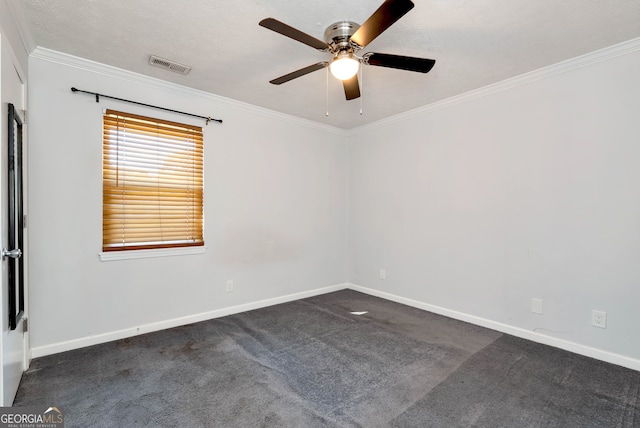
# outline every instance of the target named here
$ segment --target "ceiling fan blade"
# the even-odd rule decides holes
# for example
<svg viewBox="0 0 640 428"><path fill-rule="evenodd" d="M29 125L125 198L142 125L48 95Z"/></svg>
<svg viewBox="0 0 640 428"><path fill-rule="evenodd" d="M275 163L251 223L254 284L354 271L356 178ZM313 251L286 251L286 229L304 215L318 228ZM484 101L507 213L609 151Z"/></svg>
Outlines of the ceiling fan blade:
<svg viewBox="0 0 640 428"><path fill-rule="evenodd" d="M345 93L346 99L349 100L355 99L360 97L360 91L358 79L357 74L351 78L343 81L343 85Z"/></svg>
<svg viewBox="0 0 640 428"><path fill-rule="evenodd" d="M379 53L368 53L363 56L363 62L369 65L386 67L424 73L429 72L435 64L436 60L430 59L413 57L396 55Z"/></svg>
<svg viewBox="0 0 640 428"><path fill-rule="evenodd" d="M321 69L325 68L328 64L328 62L321 62L314 64L295 71L282 76L277 78L270 81L270 83L277 85L281 84L302 76Z"/></svg>
<svg viewBox="0 0 640 428"><path fill-rule="evenodd" d="M329 45L325 42L305 33L279 21L273 18L267 18L260 21L259 25L305 44L313 48L323 51L330 49Z"/></svg>
<svg viewBox="0 0 640 428"><path fill-rule="evenodd" d="M411 0L386 0L360 27L351 37L351 41L362 48L367 45L415 6Z"/></svg>

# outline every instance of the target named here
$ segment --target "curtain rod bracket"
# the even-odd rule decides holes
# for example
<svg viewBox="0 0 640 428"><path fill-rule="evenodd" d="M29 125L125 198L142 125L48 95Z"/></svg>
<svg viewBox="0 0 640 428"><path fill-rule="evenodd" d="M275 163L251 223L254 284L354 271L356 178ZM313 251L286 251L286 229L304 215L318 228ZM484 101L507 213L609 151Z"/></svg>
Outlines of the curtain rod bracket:
<svg viewBox="0 0 640 428"><path fill-rule="evenodd" d="M222 124L224 122L220 119L217 119L205 116L202 116L180 111L166 108L143 103L115 97L88 91L80 90L74 87L70 87L72 92L80 92L88 94L95 95L96 102L98 103L101 96L107 98L130 103L143 106L176 113L194 117L200 118L205 120L207 125L212 121Z"/></svg>

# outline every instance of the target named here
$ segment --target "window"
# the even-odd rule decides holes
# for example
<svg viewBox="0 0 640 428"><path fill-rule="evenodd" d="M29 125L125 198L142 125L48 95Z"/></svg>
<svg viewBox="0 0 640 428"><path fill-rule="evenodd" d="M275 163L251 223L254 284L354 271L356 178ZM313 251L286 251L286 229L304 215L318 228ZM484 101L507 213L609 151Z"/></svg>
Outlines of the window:
<svg viewBox="0 0 640 428"><path fill-rule="evenodd" d="M196 246L203 246L203 145L202 128L109 110L107 110L103 119L103 251L133 250Z"/></svg>

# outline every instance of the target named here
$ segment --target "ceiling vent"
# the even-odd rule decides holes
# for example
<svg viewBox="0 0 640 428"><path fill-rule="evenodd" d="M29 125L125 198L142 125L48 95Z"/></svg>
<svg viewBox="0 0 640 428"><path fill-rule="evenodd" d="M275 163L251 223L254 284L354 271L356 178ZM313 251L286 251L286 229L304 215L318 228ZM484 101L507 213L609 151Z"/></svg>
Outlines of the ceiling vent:
<svg viewBox="0 0 640 428"><path fill-rule="evenodd" d="M149 64L158 67L176 72L185 75L191 71L191 67L182 64L166 59L153 55L151 55L149 59Z"/></svg>

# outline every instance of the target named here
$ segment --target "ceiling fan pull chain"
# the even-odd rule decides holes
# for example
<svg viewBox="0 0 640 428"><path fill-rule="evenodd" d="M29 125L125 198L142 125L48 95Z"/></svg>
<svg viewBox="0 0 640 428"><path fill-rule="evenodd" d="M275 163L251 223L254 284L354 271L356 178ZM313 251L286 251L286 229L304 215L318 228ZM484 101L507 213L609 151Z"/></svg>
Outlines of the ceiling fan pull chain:
<svg viewBox="0 0 640 428"><path fill-rule="evenodd" d="M326 111L325 116L329 117L329 69L330 68L326 67Z"/></svg>
<svg viewBox="0 0 640 428"><path fill-rule="evenodd" d="M363 99L364 95L363 88L364 90L363 77L363 67L360 67L360 80L359 78L360 84L360 94L361 92L360 101L360 114L362 117L363 113Z"/></svg>

